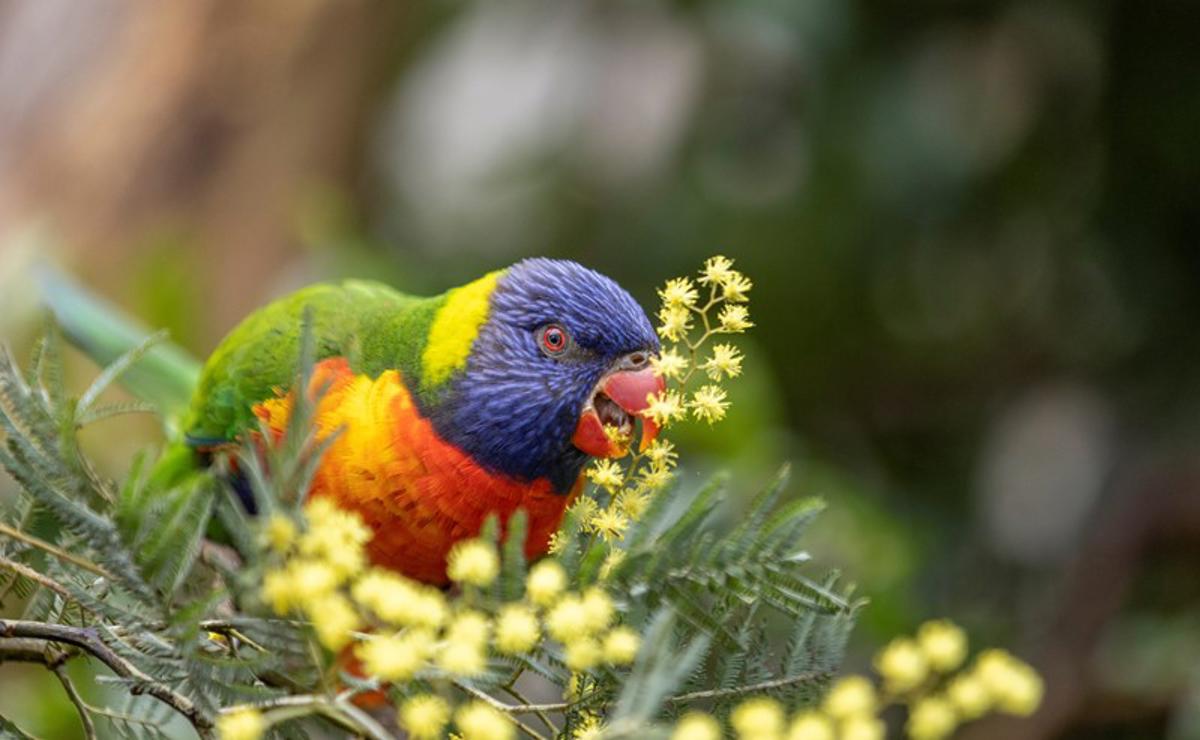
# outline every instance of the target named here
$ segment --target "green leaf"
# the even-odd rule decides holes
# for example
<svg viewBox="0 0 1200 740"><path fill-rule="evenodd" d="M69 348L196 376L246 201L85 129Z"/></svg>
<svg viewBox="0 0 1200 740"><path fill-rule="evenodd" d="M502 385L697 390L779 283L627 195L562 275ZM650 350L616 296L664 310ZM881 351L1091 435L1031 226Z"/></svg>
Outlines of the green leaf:
<svg viewBox="0 0 1200 740"><path fill-rule="evenodd" d="M509 518L506 525L507 531L503 546L501 574L497 580L494 596L497 600L512 601L520 598L524 592L524 584L527 573L527 564L525 554L525 546L528 535L528 517L524 509L520 509Z"/></svg>
<svg viewBox="0 0 1200 740"><path fill-rule="evenodd" d="M168 335L167 330L161 330L142 340L140 344L125 352L108 365L104 369L93 381L80 398L77 407L77 413L88 412L99 396L104 391L158 344L165 341Z"/></svg>
<svg viewBox="0 0 1200 740"><path fill-rule="evenodd" d="M700 662L708 650L709 640L705 637L695 638L685 646L678 645L674 637L675 618L670 609L664 608L655 615L643 637L641 647L633 667L621 690L611 722L615 724L621 721L646 722L659 712L664 700L678 688Z"/></svg>

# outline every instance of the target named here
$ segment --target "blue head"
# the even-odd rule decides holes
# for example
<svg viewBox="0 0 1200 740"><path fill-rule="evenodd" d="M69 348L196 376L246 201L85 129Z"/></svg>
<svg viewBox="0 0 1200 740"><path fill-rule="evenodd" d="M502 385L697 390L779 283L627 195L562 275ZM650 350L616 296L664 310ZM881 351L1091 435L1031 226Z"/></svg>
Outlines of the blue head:
<svg viewBox="0 0 1200 740"><path fill-rule="evenodd" d="M573 262L538 258L521 261L499 275L463 368L448 380L430 414L440 436L459 447L488 469L522 480L549 479L560 492L571 488L589 454L603 454L579 437L586 420L632 428L634 415L645 406L623 400L631 395L645 397L650 357L659 350L659 342L644 311L629 294L609 278ZM622 382L633 391L620 392Z"/></svg>

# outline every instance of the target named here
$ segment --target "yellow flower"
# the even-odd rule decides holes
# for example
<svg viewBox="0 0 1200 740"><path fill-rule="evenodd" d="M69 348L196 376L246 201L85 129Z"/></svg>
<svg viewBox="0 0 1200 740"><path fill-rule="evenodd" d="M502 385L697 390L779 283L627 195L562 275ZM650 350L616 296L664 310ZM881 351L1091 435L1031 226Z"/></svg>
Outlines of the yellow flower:
<svg viewBox="0 0 1200 740"><path fill-rule="evenodd" d="M915 641L909 638L897 638L888 644L875 658L874 665L891 691L906 692L919 686L928 676L929 668L926 658Z"/></svg>
<svg viewBox="0 0 1200 740"><path fill-rule="evenodd" d="M1008 688L1007 692L1002 696L998 697L997 705L1002 711L1019 716L1028 716L1034 713L1040 705L1044 692L1044 685L1040 675L1029 666L1023 664L1017 669L1015 679Z"/></svg>
<svg viewBox="0 0 1200 740"><path fill-rule="evenodd" d="M454 716L455 722L464 740L512 740L515 736L515 727L501 712L480 701L474 701L458 709Z"/></svg>
<svg viewBox="0 0 1200 740"><path fill-rule="evenodd" d="M509 604L502 609L497 619L495 641L496 649L502 653L512 655L528 652L536 645L540 637L539 623L533 611L527 607L517 604Z"/></svg>
<svg viewBox="0 0 1200 740"><path fill-rule="evenodd" d="M727 302L736 303L744 302L748 300L747 294L753 286L752 281L740 272L732 271L722 284L722 296Z"/></svg>
<svg viewBox="0 0 1200 740"><path fill-rule="evenodd" d="M655 465L648 469L643 469L640 476L642 485L649 491L655 491L660 490L670 483L674 477L674 473L668 468Z"/></svg>
<svg viewBox="0 0 1200 740"><path fill-rule="evenodd" d="M547 632L558 641L565 644L570 640L580 635L588 633L588 617L582 600L577 595L572 594L562 597L547 615L545 621Z"/></svg>
<svg viewBox="0 0 1200 740"><path fill-rule="evenodd" d="M607 662L614 665L627 665L632 663L636 657L640 646L640 638L638 634L628 627L616 627L605 638L603 644L604 657Z"/></svg>
<svg viewBox="0 0 1200 740"><path fill-rule="evenodd" d="M705 285L723 285L729 278L733 272L732 269L733 262L728 258L721 255L716 255L707 259L704 265L699 282Z"/></svg>
<svg viewBox="0 0 1200 740"><path fill-rule="evenodd" d="M711 716L699 711L690 711L682 716L677 723L671 736L671 740L721 740L721 729L719 723Z"/></svg>
<svg viewBox="0 0 1200 740"><path fill-rule="evenodd" d="M358 629L360 625L359 615L349 600L340 594L332 593L306 603L306 612L319 640L326 648L336 651L346 645L351 639L351 632Z"/></svg>
<svg viewBox="0 0 1200 740"><path fill-rule="evenodd" d="M617 427L605 423L602 428L606 438L617 450L627 450L631 441L631 434L623 431Z"/></svg>
<svg viewBox="0 0 1200 740"><path fill-rule="evenodd" d="M482 587L491 584L499 573L499 559L494 546L481 540L473 539L461 541L455 545L448 555L447 566L447 576L453 581Z"/></svg>
<svg viewBox="0 0 1200 740"><path fill-rule="evenodd" d="M595 513L588 523L590 529L600 535L608 542L620 539L629 525L629 519L615 507L610 507Z"/></svg>
<svg viewBox="0 0 1200 740"><path fill-rule="evenodd" d="M604 727L602 722L598 716L589 713L584 715L580 721L576 724L571 736L575 740L595 740L603 736Z"/></svg>
<svg viewBox="0 0 1200 740"><path fill-rule="evenodd" d="M399 723L413 740L436 740L442 736L442 732L450 718L450 708L444 700L434 695L425 694L412 697L404 701L398 712Z"/></svg>
<svg viewBox="0 0 1200 740"><path fill-rule="evenodd" d="M678 391L668 390L650 397L650 406L645 410L644 414L651 419L660 427L665 427L673 421L680 420L686 417L687 411L682 394Z"/></svg>
<svg viewBox="0 0 1200 740"><path fill-rule="evenodd" d="M337 571L343 579L361 570L364 565L363 545L371 538L372 533L357 514L340 509L327 498L319 497L309 501L304 507L309 529L300 537L298 544L299 551L306 556L322 559Z"/></svg>
<svg viewBox="0 0 1200 740"><path fill-rule="evenodd" d="M959 667L965 659L967 650L967 639L963 630L948 620L934 620L923 623L918 631L917 638L921 650L930 666L935 670L942 672L949 672Z"/></svg>
<svg viewBox="0 0 1200 740"><path fill-rule="evenodd" d="M586 636L578 636L565 644L564 655L564 662L569 669L576 672L589 670L599 663L602 657L602 650L600 645L594 638Z"/></svg>
<svg viewBox="0 0 1200 740"><path fill-rule="evenodd" d="M539 562L532 567L526 579L526 594L530 601L539 606L547 607L554 603L566 586L567 579L566 574L562 567L556 560L546 559Z"/></svg>
<svg viewBox="0 0 1200 740"><path fill-rule="evenodd" d="M987 688L979 679L972 675L961 675L952 680L947 689L947 696L954 705L959 715L966 720L975 719L984 715L991 707L992 699Z"/></svg>
<svg viewBox="0 0 1200 740"><path fill-rule="evenodd" d="M660 324L658 332L666 341L676 342L683 338L692 327L692 315L689 309L679 306L668 307L664 306L659 312L658 316Z"/></svg>
<svg viewBox="0 0 1200 740"><path fill-rule="evenodd" d="M266 572L263 577L262 594L263 599L268 603L276 614L284 615L295 605L293 600L294 594L290 572L283 570L272 570Z"/></svg>
<svg viewBox="0 0 1200 740"><path fill-rule="evenodd" d="M632 519L637 519L645 512L650 500L648 495L642 491L626 490L621 494L617 500L617 504L623 514Z"/></svg>
<svg viewBox="0 0 1200 740"><path fill-rule="evenodd" d="M486 645L491 630L491 626L486 616L478 612L472 611L464 611L456 617L449 625L446 632L446 639L453 642L459 642L479 646Z"/></svg>
<svg viewBox="0 0 1200 740"><path fill-rule="evenodd" d="M674 463L678 456L673 445L670 441L663 438L657 439L648 446L644 452L645 456L655 467L671 467Z"/></svg>
<svg viewBox="0 0 1200 740"><path fill-rule="evenodd" d="M318 497L309 500L303 508L309 528L300 546L303 552L316 552L346 544L362 545L370 540L372 533L357 513L340 508L330 498Z"/></svg>
<svg viewBox="0 0 1200 740"><path fill-rule="evenodd" d="M483 673L486 668L486 658L481 645L464 642L450 642L443 645L437 657L437 665L448 673L456 676L465 677L475 676Z"/></svg>
<svg viewBox="0 0 1200 740"><path fill-rule="evenodd" d="M697 290L691 280L685 277L679 277L667 281L664 287L657 292L665 307L689 307L694 306L699 297Z"/></svg>
<svg viewBox="0 0 1200 740"><path fill-rule="evenodd" d="M242 708L222 713L216 721L216 732L220 740L258 740L263 734L267 726L266 721L258 710L251 708Z"/></svg>
<svg viewBox="0 0 1200 740"><path fill-rule="evenodd" d="M839 740L883 740L886 732L886 727L883 721L871 715L858 715L847 718L841 722Z"/></svg>
<svg viewBox="0 0 1200 740"><path fill-rule="evenodd" d="M687 369L689 363L688 359L679 353L673 348L669 348L662 351L660 355L651 359L651 363L658 375L663 378L679 380Z"/></svg>
<svg viewBox="0 0 1200 740"><path fill-rule="evenodd" d="M362 662L367 674L388 681L408 681L425 665L433 638L429 632L411 632L396 636L376 636L357 645L354 652Z"/></svg>
<svg viewBox="0 0 1200 740"><path fill-rule="evenodd" d="M568 544L568 540L559 530L552 533L548 544L547 551L550 555L561 555Z"/></svg>
<svg viewBox="0 0 1200 740"><path fill-rule="evenodd" d="M723 307L718 316L721 331L728 333L741 333L755 325L749 321L748 310L742 305L736 305L728 304Z"/></svg>
<svg viewBox="0 0 1200 740"><path fill-rule="evenodd" d="M288 570L290 585L295 601L304 604L320 598L329 593L338 586L341 581L338 571L324 561L316 560L294 560L289 563Z"/></svg>
<svg viewBox="0 0 1200 740"><path fill-rule="evenodd" d="M876 704L876 694L873 685L865 678L861 676L848 676L838 681L830 690L826 696L823 705L824 711L834 718L844 718L856 715L874 713Z"/></svg>
<svg viewBox="0 0 1200 740"><path fill-rule="evenodd" d="M945 699L937 697L927 697L918 700L912 705L907 725L909 737L915 740L940 740L951 734L957 725L957 718L952 704Z"/></svg>
<svg viewBox="0 0 1200 740"><path fill-rule="evenodd" d="M614 616L614 608L612 600L603 589L596 587L591 587L583 595L582 604L586 628L589 633L599 632L609 626Z"/></svg>
<svg viewBox="0 0 1200 740"><path fill-rule="evenodd" d="M833 722L826 716L816 711L808 711L799 714L794 718L788 730L787 740L834 740L835 736Z"/></svg>
<svg viewBox="0 0 1200 740"><path fill-rule="evenodd" d="M297 534L297 528L295 522L288 516L276 513L271 516L264 527L264 537L270 548L279 553L286 553L294 542Z"/></svg>
<svg viewBox="0 0 1200 740"><path fill-rule="evenodd" d="M696 419L706 421L711 424L724 418L729 404L726 400L726 392L718 386L709 384L704 386L695 392L689 405L693 414Z"/></svg>
<svg viewBox="0 0 1200 740"><path fill-rule="evenodd" d="M352 596L361 605L371 610L382 619L395 625L437 629L445 619L446 607L443 594L436 589L416 583L394 573L375 569L358 579L351 589Z"/></svg>
<svg viewBox="0 0 1200 740"><path fill-rule="evenodd" d="M736 348L728 344L715 344L712 349L712 354L701 366L711 380L718 381L723 377L732 378L740 375L742 369L743 357Z"/></svg>
<svg viewBox="0 0 1200 740"><path fill-rule="evenodd" d="M622 467L615 460L607 459L598 460L597 462L587 470L587 477L595 484L610 491L614 491L622 485L624 477Z"/></svg>
<svg viewBox="0 0 1200 740"><path fill-rule="evenodd" d="M974 673L983 684L999 709L1004 712L1021 716L1027 716L1033 713L1040 704L1044 689L1041 677L1028 665L1003 650L994 649L983 652L977 659Z"/></svg>
<svg viewBox="0 0 1200 740"><path fill-rule="evenodd" d="M734 709L730 717L730 721L740 740L775 740L781 736L784 726L784 713L779 703L772 699L763 697L746 700Z"/></svg>
<svg viewBox="0 0 1200 740"><path fill-rule="evenodd" d="M362 571L367 565L365 551L359 547L345 547L325 554L324 561L337 572L341 580L345 580Z"/></svg>
<svg viewBox="0 0 1200 740"><path fill-rule="evenodd" d="M587 496L580 496L570 508L569 510L572 514L579 522L586 523L593 517L599 508L595 500Z"/></svg>

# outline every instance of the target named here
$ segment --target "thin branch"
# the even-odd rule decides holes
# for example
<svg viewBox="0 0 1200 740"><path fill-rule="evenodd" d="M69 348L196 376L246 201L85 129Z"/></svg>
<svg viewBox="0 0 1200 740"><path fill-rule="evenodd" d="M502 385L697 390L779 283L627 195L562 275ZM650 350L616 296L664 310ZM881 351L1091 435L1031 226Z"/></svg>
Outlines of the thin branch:
<svg viewBox="0 0 1200 740"><path fill-rule="evenodd" d="M149 719L110 709L105 707L101 707L84 702L84 706L94 715L103 717L111 722L137 725L148 729L158 730L160 723Z"/></svg>
<svg viewBox="0 0 1200 740"><path fill-rule="evenodd" d="M203 620L198 625L199 630L210 632L245 643L260 653L265 653L269 652L266 648L255 641L246 635L237 627L225 620Z"/></svg>
<svg viewBox="0 0 1200 740"><path fill-rule="evenodd" d="M664 701L669 704L679 704L708 699L718 699L778 689L800 684L824 681L831 677L831 672L811 672L725 689L704 690L667 697ZM571 705L566 702L535 704L528 703L512 705L504 703L485 693L466 684L455 682L456 687L487 703L497 710L510 714L565 712Z"/></svg>
<svg viewBox="0 0 1200 740"><path fill-rule="evenodd" d="M828 680L832 674L825 671L819 671L799 674L792 676L764 681L759 683L725 689L704 690L668 697L665 701L672 704L683 703L707 699L717 699L754 693L787 687L794 685Z"/></svg>
<svg viewBox="0 0 1200 740"><path fill-rule="evenodd" d="M70 678L66 673L66 662L79 653L53 648L54 643L43 639L27 638L9 638L0 643L0 664L7 661L35 663L40 664L53 672L63 686L68 698L76 708L82 724L85 736L89 740L93 740L97 737L94 723L90 715L98 710L86 702L78 692Z"/></svg>
<svg viewBox="0 0 1200 740"><path fill-rule="evenodd" d="M0 523L0 535L4 535L46 552L60 559L64 560L95 574L110 579L114 577L103 568L85 559L64 550L52 544L22 532L4 523Z"/></svg>
<svg viewBox="0 0 1200 740"><path fill-rule="evenodd" d="M511 684L501 687L502 690L524 705L533 706L524 696L513 687ZM558 728L554 725L545 711L538 711L534 713L552 734L557 732Z"/></svg>
<svg viewBox="0 0 1200 740"><path fill-rule="evenodd" d="M145 693L168 705L184 716L194 727L201 738L213 737L213 723L195 705L191 700L155 680L113 650L100 639L94 629L74 627L22 620L0 620L0 641L12 638L33 638L72 645L96 657L120 677L134 680L139 684L130 688L133 694Z"/></svg>
<svg viewBox="0 0 1200 740"><path fill-rule="evenodd" d="M0 568L4 568L48 588L66 599L73 599L68 590L56 581L23 564L0 555Z"/></svg>
<svg viewBox="0 0 1200 740"><path fill-rule="evenodd" d="M348 701L337 700L332 704L340 711L354 720L358 727L359 731L365 732L368 737L377 740L389 740L393 736L388 732L366 712Z"/></svg>
<svg viewBox="0 0 1200 740"><path fill-rule="evenodd" d="M508 704L496 699L488 694L468 685L455 681L454 685L465 692L487 703L497 710L510 714L521 714L555 712L563 712L569 708L570 704L566 702L535 704L528 703L515 705Z"/></svg>
<svg viewBox="0 0 1200 740"><path fill-rule="evenodd" d="M85 737L89 740L95 740L97 736L96 729L87 704L80 695L67 673L65 662L70 655L60 652L58 656L51 659L48 665L61 683L67 696L76 708L81 721Z"/></svg>
<svg viewBox="0 0 1200 740"><path fill-rule="evenodd" d="M523 713L535 712L539 710L546 711L544 707L537 705L509 705L476 688L459 681L453 681L455 686L471 696L488 704L495 709L510 715L509 719L520 729L530 736L539 740L548 740L546 737L533 728L519 720L513 715ZM562 704L563 709L568 705ZM515 711L521 709L525 711Z"/></svg>
<svg viewBox="0 0 1200 740"><path fill-rule="evenodd" d="M44 640L28 638L12 638L0 642L0 664L7 662L38 663L44 666L48 664L47 648L49 644Z"/></svg>
<svg viewBox="0 0 1200 740"><path fill-rule="evenodd" d="M265 713L282 710L308 709L327 718L347 730L374 740L394 740L394 736L367 714L348 702L331 699L325 696L305 694L279 697L268 701L234 706L223 709L222 714L244 709L252 709Z"/></svg>

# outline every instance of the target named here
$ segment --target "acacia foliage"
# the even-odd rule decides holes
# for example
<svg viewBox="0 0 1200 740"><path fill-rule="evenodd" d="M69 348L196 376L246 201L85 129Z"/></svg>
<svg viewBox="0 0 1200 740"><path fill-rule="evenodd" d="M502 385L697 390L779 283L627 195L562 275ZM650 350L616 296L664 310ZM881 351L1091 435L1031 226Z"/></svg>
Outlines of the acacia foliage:
<svg viewBox="0 0 1200 740"><path fill-rule="evenodd" d="M107 366L83 394L73 397L64 386L55 332L38 342L27 368L22 369L7 350L0 351L0 463L18 484L19 495L0 510L0 609L20 609L21 621L81 629L133 669L98 678L118 687L105 707L78 703L78 710L130 737L158 736L163 718L190 705L189 722L204 737L223 708L235 705L279 706L288 697L308 697L313 708L276 727L294 736L329 721L360 732L345 693L330 686L356 686L351 676L330 683L331 656L315 651L305 624L272 616L259 595L264 554L257 523L217 474L200 473L165 488L152 482L146 455L135 458L122 482L99 475L77 443L79 429L114 415L148 410L138 403L104 404L102 393L151 348L154 338ZM729 502L730 480L722 475L697 488L677 484L660 493L617 546L624 555L614 561L609 544L587 536L579 522L567 518L558 555L576 589L600 583L614 596L623 623L642 633L642 649L630 669L601 668L572 678L559 648L548 642L525 656L492 657L488 673L452 688L500 695L521 673L535 674L567 698L553 725L564 733L590 718L603 717L611 736L661 734L665 722L691 705L722 713L749 694L771 694L793 706L811 703L836 669L859 604L831 573L818 577L801 540L823 505L815 497L785 501L787 468L767 485L744 514ZM322 449L311 431L311 401L299 400L286 435L275 447L245 446L240 464L261 512L299 507ZM523 529L515 520L502 544L502 574L485 596L497 603L521 597L524 587ZM43 640L45 663L88 651L86 646ZM308 341L295 387L306 387L313 356ZM207 538L216 530L231 546L216 545ZM0 630L0 652L14 645ZM0 717L0 725L18 733L10 721ZM494 525L483 536L497 538Z"/></svg>

